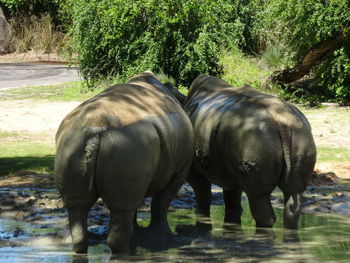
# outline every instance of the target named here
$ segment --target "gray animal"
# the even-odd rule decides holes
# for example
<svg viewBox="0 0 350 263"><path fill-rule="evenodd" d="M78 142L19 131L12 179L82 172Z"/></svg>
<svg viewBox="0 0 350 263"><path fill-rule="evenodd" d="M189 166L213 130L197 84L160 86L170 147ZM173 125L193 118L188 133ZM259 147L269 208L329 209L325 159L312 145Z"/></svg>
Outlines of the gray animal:
<svg viewBox="0 0 350 263"><path fill-rule="evenodd" d="M302 203L302 197L312 173L316 159L316 150L309 122L303 114L294 106L275 97L261 93L249 86L235 88L219 78L213 76L199 75L190 86L188 97L184 107L193 125L195 145L195 151L194 164L188 180L194 189L197 203L196 212L198 216L209 217L211 198L211 182L223 188L225 207L225 222L240 224L242 211L241 202L242 190L246 193L249 200L250 209L258 227L271 227L274 223L276 218L270 200L271 193L277 185L283 192L285 204L284 211L284 227L292 229L297 229Z"/></svg>
<svg viewBox="0 0 350 263"><path fill-rule="evenodd" d="M152 196L150 229L162 234L171 234L166 218L168 208L171 201L185 180L192 160L193 152L193 133L190 121L179 103L168 89L156 77L152 72L146 72L132 78L125 84L113 86L78 106L64 118L56 134L56 147L55 170L60 193L68 213L70 230L72 238L73 250L77 253L86 253L88 246L87 219L88 213L92 206L100 196L108 207L111 213L111 217L107 242L113 253L128 253L130 237L133 233L136 210L146 196Z"/></svg>

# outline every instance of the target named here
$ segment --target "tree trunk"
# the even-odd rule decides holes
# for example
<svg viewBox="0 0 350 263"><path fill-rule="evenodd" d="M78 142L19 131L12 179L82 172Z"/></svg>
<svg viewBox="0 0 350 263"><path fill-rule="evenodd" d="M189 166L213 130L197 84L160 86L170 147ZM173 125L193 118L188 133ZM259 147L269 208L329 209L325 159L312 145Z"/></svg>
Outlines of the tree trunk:
<svg viewBox="0 0 350 263"><path fill-rule="evenodd" d="M299 79L308 74L313 66L329 52L339 44L346 39L350 37L350 21L345 26L345 30L338 32L329 38L324 41L318 43L312 47L295 67L288 69L280 71L276 71L272 76L272 80L278 82L286 83L290 83Z"/></svg>

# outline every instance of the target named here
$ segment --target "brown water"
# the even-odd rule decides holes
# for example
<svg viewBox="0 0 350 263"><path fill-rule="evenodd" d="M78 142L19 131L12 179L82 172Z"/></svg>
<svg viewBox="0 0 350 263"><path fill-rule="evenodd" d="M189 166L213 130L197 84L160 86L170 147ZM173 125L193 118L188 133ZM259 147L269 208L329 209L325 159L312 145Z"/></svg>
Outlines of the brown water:
<svg viewBox="0 0 350 263"><path fill-rule="evenodd" d="M194 230L195 221L193 208L187 208L193 204L188 200L184 199L178 202L177 206L182 208L173 209L169 214L169 223L176 237L174 242L151 242L149 236L144 236L132 242L132 254L127 257L112 257L109 249L104 242L107 221L105 217L99 217L98 209L90 214L90 219L100 223L91 225L90 231L95 233L86 256L77 256L72 253L70 239L66 224L66 215L64 209L49 209L33 213L22 220L0 218L0 262L77 262L156 262L350 262L350 218L342 216L303 214L300 221L300 230L285 232L282 228L282 217L280 209L275 211L278 219L272 231L262 230L257 233L246 203L244 201L243 232L224 228L222 223L224 213L222 205L212 205L212 215L213 229L210 234L204 237L199 237ZM146 226L149 221L149 210L139 211L138 220L140 225Z"/></svg>

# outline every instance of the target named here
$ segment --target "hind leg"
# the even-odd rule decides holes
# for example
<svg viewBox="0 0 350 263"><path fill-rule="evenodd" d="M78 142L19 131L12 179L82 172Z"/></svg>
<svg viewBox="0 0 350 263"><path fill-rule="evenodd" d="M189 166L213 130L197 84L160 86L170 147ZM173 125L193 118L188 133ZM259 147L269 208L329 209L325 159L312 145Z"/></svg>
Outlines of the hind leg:
<svg viewBox="0 0 350 263"><path fill-rule="evenodd" d="M128 254L130 247L129 248L130 239L133 233L134 225L135 211L115 211L112 207L111 214L110 227L107 238L107 244L111 249L113 254Z"/></svg>
<svg viewBox="0 0 350 263"><path fill-rule="evenodd" d="M250 206L250 210L256 222L256 227L272 227L272 226L276 220L276 217L270 201L270 194L265 194L263 195L248 195L249 204Z"/></svg>
<svg viewBox="0 0 350 263"><path fill-rule="evenodd" d="M167 219L168 208L169 208L171 202L180 188L184 182L183 179L179 181L172 179L165 188L155 194L152 199L151 208L151 222L149 228L160 233L164 235L171 235L171 231L168 224Z"/></svg>
<svg viewBox="0 0 350 263"><path fill-rule="evenodd" d="M284 195L284 227L290 229L298 229L298 223L302 208L303 198L303 194L311 178L312 173L314 168L314 158L306 158L296 163L293 172L296 176L291 179L290 177L288 182L281 181L283 182L278 186L282 191Z"/></svg>
<svg viewBox="0 0 350 263"><path fill-rule="evenodd" d="M242 192L240 189L236 189L230 188L232 189L224 189L223 191L225 206L225 215L224 222L228 223L241 224L241 216L243 212L243 210L241 204L241 198Z"/></svg>
<svg viewBox="0 0 350 263"><path fill-rule="evenodd" d="M73 247L73 251L76 253L87 253L88 245L87 219L89 211L91 207L90 205L86 205L82 206L70 207L66 210L68 211L68 215L70 231L72 240Z"/></svg>
<svg viewBox="0 0 350 263"><path fill-rule="evenodd" d="M284 210L283 212L284 228L291 229L298 229L299 218L301 213L303 200L303 194L310 178L313 170L313 166L309 168L309 172L305 176L301 176L294 178L286 184L283 180L279 185L279 187L282 191L284 196ZM294 173L299 175L303 175L305 174L298 170L299 166L294 167Z"/></svg>
<svg viewBox="0 0 350 263"><path fill-rule="evenodd" d="M97 197L96 193L93 188L90 192L88 190L80 188L81 187L77 186L76 187L75 193L72 188L68 191L62 192L63 200L68 213L69 226L72 239L73 249L74 253L87 253L88 245L88 237L87 224L88 214L93 204L97 201Z"/></svg>
<svg viewBox="0 0 350 263"><path fill-rule="evenodd" d="M92 206L97 200L97 196L94 190L94 188L89 194L88 190L84 191L77 186L76 189L76 193L72 194L73 192L72 190L67 193L61 193L63 197L66 209L67 208L69 224L73 247L73 251L76 253L87 253L88 245L88 237L87 224L88 214Z"/></svg>
<svg viewBox="0 0 350 263"><path fill-rule="evenodd" d="M73 174L73 168L72 173L66 176L62 184L63 186L60 192L63 199L63 201L68 213L69 226L72 240L73 247L73 251L77 253L86 253L88 248L88 241L87 222L88 214L92 206L96 201L98 196L97 195L94 187L91 188L85 187L87 184L83 177L77 172Z"/></svg>
<svg viewBox="0 0 350 263"><path fill-rule="evenodd" d="M88 246L87 221L88 213L91 207L96 201L98 196L93 181L93 159L86 158L88 150L91 150L91 144L85 144L85 136L78 131L76 131L61 139L63 140L58 144L55 159L55 174L59 191L64 203L64 205L68 212L69 226L71 234L73 246L73 250L77 253L86 253Z"/></svg>
<svg viewBox="0 0 350 263"><path fill-rule="evenodd" d="M167 217L168 209L172 200L175 198L176 194L184 183L189 171L190 164L186 164L181 170L181 171L174 175L168 184L160 191L155 194L152 199L151 208L151 222L149 228L153 230L159 231L166 235L172 235L168 224Z"/></svg>
<svg viewBox="0 0 350 263"><path fill-rule="evenodd" d="M210 208L212 200L211 186L211 182L203 175L196 169L192 167L190 174L187 180L193 189L195 194L196 206L195 212L196 216L196 230L201 234L205 234L209 232L212 228L210 217Z"/></svg>
<svg viewBox="0 0 350 263"><path fill-rule="evenodd" d="M301 213L303 196L302 192L292 193L292 194L284 192L284 205L285 203L284 210L284 227L290 229L298 229L298 225L300 214Z"/></svg>
<svg viewBox="0 0 350 263"><path fill-rule="evenodd" d="M223 234L226 238L240 239L242 237L243 233L241 226L241 217L243 210L241 204L241 197L242 191L237 188L232 188L230 189L223 189L223 193L225 205L225 214L223 228L224 231Z"/></svg>
<svg viewBox="0 0 350 263"><path fill-rule="evenodd" d="M208 217L210 216L210 207L212 199L211 188L211 182L195 168L191 166L190 174L187 179L188 182L194 190L196 203L196 210L195 212L197 216L201 216Z"/></svg>

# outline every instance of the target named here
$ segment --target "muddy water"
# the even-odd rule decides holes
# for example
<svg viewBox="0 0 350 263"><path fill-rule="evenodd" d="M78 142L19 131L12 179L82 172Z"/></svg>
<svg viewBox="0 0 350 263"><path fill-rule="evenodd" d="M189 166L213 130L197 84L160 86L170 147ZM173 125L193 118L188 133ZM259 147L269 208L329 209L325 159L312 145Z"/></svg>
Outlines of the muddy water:
<svg viewBox="0 0 350 263"><path fill-rule="evenodd" d="M200 236L196 233L193 206L193 194L184 189L175 201L169 215L169 223L176 237L173 241L165 240L158 242L152 241L152 235L140 234L132 242L132 254L127 257L112 257L109 249L105 243L108 221L108 211L100 201L92 210L89 218L90 244L88 255L78 256L71 253L71 245L67 225L66 214L58 200L56 191L25 189L15 192L9 189L1 189L0 194L9 201L2 203L0 222L0 263L7 262L111 262L243 262L350 262L350 218L332 215L322 215L302 214L299 231L283 231L281 210L276 209L277 221L272 230L256 230L246 201L244 203L243 225L241 231L222 224L224 213L220 193L215 194L211 220L213 224L212 231L207 236ZM142 226L147 226L149 222L149 200L146 200L138 215L138 223Z"/></svg>

